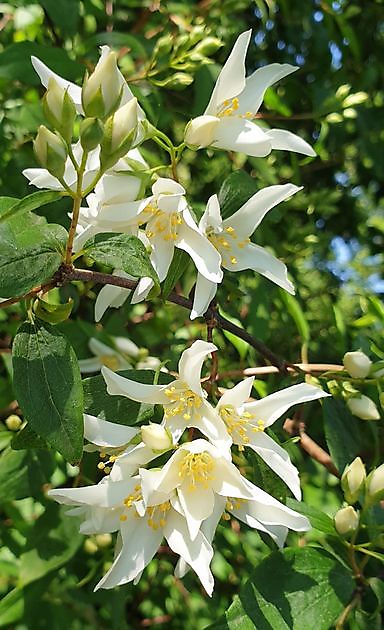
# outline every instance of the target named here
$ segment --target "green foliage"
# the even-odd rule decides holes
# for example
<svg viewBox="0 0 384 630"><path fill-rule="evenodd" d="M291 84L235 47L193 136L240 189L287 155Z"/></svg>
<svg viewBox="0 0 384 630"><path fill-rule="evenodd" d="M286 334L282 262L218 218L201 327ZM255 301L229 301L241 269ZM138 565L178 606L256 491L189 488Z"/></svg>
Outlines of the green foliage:
<svg viewBox="0 0 384 630"><path fill-rule="evenodd" d="M83 395L79 367L74 351L65 337L51 325L36 320L22 324L16 335L13 346L13 366L16 395L31 428L69 461L75 463L81 459L83 444Z"/></svg>

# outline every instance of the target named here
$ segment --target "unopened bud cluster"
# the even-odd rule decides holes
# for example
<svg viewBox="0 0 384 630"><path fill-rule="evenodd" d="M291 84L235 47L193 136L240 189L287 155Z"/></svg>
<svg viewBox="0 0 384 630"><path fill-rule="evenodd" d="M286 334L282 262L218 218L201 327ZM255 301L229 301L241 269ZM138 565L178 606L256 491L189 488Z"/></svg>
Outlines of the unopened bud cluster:
<svg viewBox="0 0 384 630"><path fill-rule="evenodd" d="M80 124L79 140L83 151L87 153L101 146L100 164L103 171L111 167L131 148L134 142L138 125L138 109L137 100L128 92L123 91L128 88L118 68L116 53L107 50L103 52L93 73L85 78L81 91L81 103L76 104L69 94L69 90L64 88L51 76L48 82L47 91L43 99L43 108L46 119L54 131L49 130L45 125L40 125L33 149L40 164L59 180L63 179L69 156L73 156L71 145L74 133L74 125L77 113L85 115Z"/></svg>
<svg viewBox="0 0 384 630"><path fill-rule="evenodd" d="M374 421L380 420L380 413L375 402L369 397L362 393L349 382L343 382L339 392L344 398L350 412L355 416L363 420ZM381 370L381 365L373 364L369 357L363 351L359 350L346 353L343 358L343 362L345 369L352 378L362 380L368 377L376 378L380 378ZM336 384L336 389L340 389L340 385ZM339 393L335 391L336 396Z"/></svg>

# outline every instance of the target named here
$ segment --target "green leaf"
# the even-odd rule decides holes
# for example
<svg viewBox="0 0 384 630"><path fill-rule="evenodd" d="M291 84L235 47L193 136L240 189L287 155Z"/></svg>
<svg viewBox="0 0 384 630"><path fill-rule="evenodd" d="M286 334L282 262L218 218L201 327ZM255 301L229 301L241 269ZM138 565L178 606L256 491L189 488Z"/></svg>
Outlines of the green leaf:
<svg viewBox="0 0 384 630"><path fill-rule="evenodd" d="M174 255L169 269L166 277L162 285L162 297L166 300L169 295L184 272L188 265L190 259L187 253L181 249L175 248Z"/></svg>
<svg viewBox="0 0 384 630"><path fill-rule="evenodd" d="M83 536L79 532L79 519L66 517L64 509L53 503L46 508L44 513L35 523L29 534L26 543L26 549L20 558L20 572L19 585L24 586L40 578L63 565L74 555L83 540Z"/></svg>
<svg viewBox="0 0 384 630"><path fill-rule="evenodd" d="M84 246L87 255L94 259L95 261L112 267L115 269L121 269L126 273L136 278L149 277L154 281L155 285L159 286L159 279L151 263L147 252L142 242L135 236L124 234L113 234L103 233L95 236L87 241Z"/></svg>
<svg viewBox="0 0 384 630"><path fill-rule="evenodd" d="M324 425L325 434L327 445L329 449L331 457L340 473L344 471L345 466L353 461L360 451L362 442L360 434L360 428L357 419L352 416L345 404L341 399L331 398L325 398L322 405L323 409Z"/></svg>
<svg viewBox="0 0 384 630"><path fill-rule="evenodd" d="M68 36L75 35L78 31L78 25L80 17L80 12L79 14L80 6L78 0L40 0L40 3L47 13L56 27L58 27L63 34Z"/></svg>
<svg viewBox="0 0 384 630"><path fill-rule="evenodd" d="M42 298L37 298L34 304L33 309L37 317L42 320L49 323L54 324L62 323L68 319L71 313L74 303L73 299L70 297L68 302L64 304L54 304L41 299Z"/></svg>
<svg viewBox="0 0 384 630"><path fill-rule="evenodd" d="M303 343L308 343L310 339L310 330L303 311L299 302L296 298L288 293L284 290L280 289L280 296L295 324L300 336Z"/></svg>
<svg viewBox="0 0 384 630"><path fill-rule="evenodd" d="M75 352L64 335L51 325L36 321L23 323L16 334L13 346L14 385L17 398L30 427L50 445L57 450L71 463L77 463L81 458L83 447L83 395L79 367Z"/></svg>
<svg viewBox="0 0 384 630"><path fill-rule="evenodd" d="M305 516L310 520L312 527L326 534L338 536L335 529L332 519L326 514L320 510L303 502L296 501L295 499L287 498L286 503L287 506Z"/></svg>
<svg viewBox="0 0 384 630"><path fill-rule="evenodd" d="M16 450L27 449L48 449L49 445L39 436L35 433L28 423L13 437L11 444L12 449Z"/></svg>
<svg viewBox="0 0 384 630"><path fill-rule="evenodd" d="M53 471L52 464L52 459L49 453L40 453L38 454L33 451L15 451L10 447L2 453L0 460L0 502L16 500L35 495L40 492L43 485L46 484Z"/></svg>
<svg viewBox="0 0 384 630"><path fill-rule="evenodd" d="M253 474L252 478L253 482L281 502L285 503L286 498L289 491L286 485L282 480L264 461L264 460L250 449L247 449L247 459L251 461L253 468Z"/></svg>
<svg viewBox="0 0 384 630"><path fill-rule="evenodd" d="M27 292L35 286L50 279L58 269L61 264L68 234L62 226L54 224L47 224L44 218L27 213L12 218L0 225L0 295L5 298L18 296Z"/></svg>
<svg viewBox="0 0 384 630"><path fill-rule="evenodd" d="M62 198L63 194L62 192L49 190L42 190L27 196L20 200L15 199L13 204L8 207L6 211L2 212L2 208L0 204L0 223L13 217L17 214L19 214L34 210L47 204L52 203ZM7 199L6 197L1 199Z"/></svg>
<svg viewBox="0 0 384 630"><path fill-rule="evenodd" d="M130 425L146 423L152 419L154 414L154 405L136 402L122 396L108 395L105 382L101 375L90 377L83 380L84 400L84 412L108 421L130 426ZM118 373L125 377L138 382L149 384L153 384L155 375L155 372L151 370L126 370ZM173 381L174 377L160 371L158 384L167 384Z"/></svg>
<svg viewBox="0 0 384 630"><path fill-rule="evenodd" d="M16 587L1 599L0 604L0 627L11 627L9 626L22 618L24 611L24 594L22 589Z"/></svg>
<svg viewBox="0 0 384 630"><path fill-rule="evenodd" d="M3 215L8 212L9 209L20 201L19 199L12 197L0 197L0 222L1 222Z"/></svg>
<svg viewBox="0 0 384 630"><path fill-rule="evenodd" d="M257 192L258 186L255 179L253 178L244 171L235 171L225 179L220 189L218 196L221 210L221 214L223 219L227 218L236 212L247 201Z"/></svg>
<svg viewBox="0 0 384 630"><path fill-rule="evenodd" d="M20 81L28 85L40 85L40 80L30 61L31 55L34 55L44 62L53 70L67 79L73 81L83 76L84 70L84 66L70 59L65 49L57 47L47 46L42 46L30 41L23 41L11 45L5 48L0 54L0 78L14 81L16 76L19 82Z"/></svg>
<svg viewBox="0 0 384 630"><path fill-rule="evenodd" d="M351 599L354 588L352 574L332 556L321 549L307 547L305 548L290 548L272 554L260 563L257 568L225 614L225 619L209 627L217 629L246 630L302 630L312 628L319 630L329 630L333 625Z"/></svg>

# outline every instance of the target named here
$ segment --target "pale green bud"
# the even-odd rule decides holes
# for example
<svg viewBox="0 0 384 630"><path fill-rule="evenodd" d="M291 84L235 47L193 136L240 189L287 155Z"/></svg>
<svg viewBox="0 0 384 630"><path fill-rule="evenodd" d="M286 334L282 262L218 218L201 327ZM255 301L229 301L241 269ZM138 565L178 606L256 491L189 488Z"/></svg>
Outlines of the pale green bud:
<svg viewBox="0 0 384 630"><path fill-rule="evenodd" d="M365 482L366 476L365 467L360 457L356 457L354 461L345 468L341 478L341 484L346 500L350 503L355 503L358 499Z"/></svg>
<svg viewBox="0 0 384 630"><path fill-rule="evenodd" d="M356 351L352 352L348 352L344 355L343 359L343 363L345 368L348 372L352 378L366 378L369 374L372 362L369 358L364 352L360 351Z"/></svg>
<svg viewBox="0 0 384 630"><path fill-rule="evenodd" d="M96 543L91 538L87 538L84 543L84 552L90 555L94 555L98 551L98 547Z"/></svg>
<svg viewBox="0 0 384 630"><path fill-rule="evenodd" d="M382 464L371 473L370 474L367 479L367 490L370 497L376 501L381 501L384 497L384 464Z"/></svg>
<svg viewBox="0 0 384 630"><path fill-rule="evenodd" d="M335 514L334 521L335 527L337 531L340 535L345 537L349 537L357 530L359 523L359 516L352 506L347 506L349 507L342 508Z"/></svg>
<svg viewBox="0 0 384 630"><path fill-rule="evenodd" d="M157 57L168 54L171 50L173 45L173 37L169 34L158 39L154 48L153 53L153 57Z"/></svg>
<svg viewBox="0 0 384 630"><path fill-rule="evenodd" d="M73 101L66 90L61 87L52 76L48 83L48 88L46 93L43 98L43 108L45 116L54 129L58 130L65 140L70 144L73 132L73 125L76 115L76 109Z"/></svg>
<svg viewBox="0 0 384 630"><path fill-rule="evenodd" d="M43 125L38 128L38 132L33 144L34 150L39 163L45 168L54 176L60 178L63 176L67 157L67 151L64 141L58 136L49 130Z"/></svg>
<svg viewBox="0 0 384 630"><path fill-rule="evenodd" d="M81 122L80 129L80 141L81 145L85 151L91 151L97 147L101 142L103 138L104 134L104 126L102 122L97 118L86 118Z"/></svg>
<svg viewBox="0 0 384 630"><path fill-rule="evenodd" d="M103 118L112 114L117 108L120 102L122 94L121 76L118 69L117 62L117 55L113 52L109 52L101 57L94 71L90 76L85 78L82 90L82 103L84 111L87 117L92 117Z"/></svg>
<svg viewBox="0 0 384 630"><path fill-rule="evenodd" d="M105 124L104 138L101 145L100 161L103 169L110 168L116 163L118 159L124 156L132 146L136 133L138 120L137 113L137 99L132 97L127 104L117 110L115 114L108 119Z"/></svg>
<svg viewBox="0 0 384 630"><path fill-rule="evenodd" d="M95 541L98 547L101 548L105 548L111 545L112 541L112 537L110 533L105 533L103 534L97 534L95 537Z"/></svg>
<svg viewBox="0 0 384 630"><path fill-rule="evenodd" d="M172 439L168 431L161 425L153 423L148 423L150 424L141 426L141 433L142 441L150 448L155 451L164 451L170 449L172 446Z"/></svg>
<svg viewBox="0 0 384 630"><path fill-rule="evenodd" d="M364 420L369 420L373 421L380 420L380 415L378 410L374 402L368 397L364 395L360 395L359 397L355 397L349 398L346 402L347 405L352 414L357 417Z"/></svg>
<svg viewBox="0 0 384 630"><path fill-rule="evenodd" d="M218 38L212 37L207 37L199 43L196 46L194 50L197 53L205 56L209 56L214 54L219 48L223 46L223 44Z"/></svg>
<svg viewBox="0 0 384 630"><path fill-rule="evenodd" d="M5 421L6 427L7 427L9 431L18 431L20 428L23 422L21 418L15 414L12 414L6 418Z"/></svg>
<svg viewBox="0 0 384 630"><path fill-rule="evenodd" d="M220 121L217 117L207 115L203 115L191 120L186 127L184 140L187 145L193 147L206 147L211 145L214 141L216 128Z"/></svg>

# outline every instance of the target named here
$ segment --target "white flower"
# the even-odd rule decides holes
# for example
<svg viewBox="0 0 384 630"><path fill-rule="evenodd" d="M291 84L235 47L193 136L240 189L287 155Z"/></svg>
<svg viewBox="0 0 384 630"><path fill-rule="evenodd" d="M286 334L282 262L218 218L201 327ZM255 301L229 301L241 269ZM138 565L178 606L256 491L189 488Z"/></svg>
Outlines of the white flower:
<svg viewBox="0 0 384 630"><path fill-rule="evenodd" d="M255 377L248 377L229 390L225 391L216 408L218 413L224 422L234 443L243 448L249 446L282 478L297 499L301 499L301 491L298 471L291 462L288 453L263 431L270 426L292 406L298 404L328 396L324 391L317 387L307 384L300 384L289 387L256 401L246 402L250 395L253 383Z"/></svg>
<svg viewBox="0 0 384 630"><path fill-rule="evenodd" d="M220 267L221 255L199 229L188 207L185 197L185 188L170 178L159 178L152 186L152 196L134 202L131 197L124 200L124 188L121 189L121 197L111 200L110 195L113 187L102 196L99 190L94 196L90 195L87 201L90 206L86 218L82 208L81 220L83 227L85 220L89 221L89 234L99 231L111 231L137 232L139 225L146 225L145 235L138 234L151 249L150 260L159 277L160 283L166 278L173 256L175 247L182 249L190 255L201 277L210 282L217 283L221 282L223 273ZM126 289L108 289L104 286L102 300L97 312L97 322L108 306L121 305L129 294ZM146 298L154 282L149 279L141 279L131 302L136 303ZM81 235L82 242L85 237Z"/></svg>
<svg viewBox="0 0 384 630"><path fill-rule="evenodd" d="M230 271L240 271L246 269L251 269L257 271L289 292L294 294L294 287L287 277L287 270L284 264L262 247L251 242L249 238L260 224L269 210L301 189L292 184L270 186L259 191L255 194L236 212L224 221L221 217L220 207L217 195L211 196L199 224L199 228L221 254L222 266ZM207 309L216 292L217 284L199 274L197 278L193 308L191 314L191 319L203 314Z"/></svg>
<svg viewBox="0 0 384 630"><path fill-rule="evenodd" d="M376 405L373 400L366 396L361 394L360 396L356 397L349 398L346 402L347 406L352 414L357 417L364 420L371 420L373 421L380 420L380 414L378 410Z"/></svg>
<svg viewBox="0 0 384 630"><path fill-rule="evenodd" d="M84 414L84 437L92 444L103 449L109 451L127 446L129 443L139 432L138 428L110 422L88 414Z"/></svg>
<svg viewBox="0 0 384 630"><path fill-rule="evenodd" d="M283 505L243 477L237 468L211 444L205 440L199 439L189 443L182 444L161 470L156 472L140 470L144 504L150 504L152 495L158 493L171 496L171 502L177 510L185 516L191 537L193 541L201 529L211 541L218 519L224 510L228 509L239 518L251 526L271 534L280 543L286 537L287 527L300 531L309 529L308 520Z"/></svg>
<svg viewBox="0 0 384 630"><path fill-rule="evenodd" d="M173 444L172 439L170 433L166 430L164 426L151 422L147 425L141 425L141 434L143 443L150 448L156 451L160 451L169 450Z"/></svg>
<svg viewBox="0 0 384 630"><path fill-rule="evenodd" d="M315 152L305 141L289 131L278 129L265 130L252 121L258 111L263 99L266 89L282 78L297 70L296 66L275 63L259 68L247 78L245 78L245 58L251 35L250 29L239 36L228 59L220 72L209 103L203 115L192 120L187 126L185 136L185 143L202 147L210 146L227 150L235 150L251 156L262 157L268 155L272 149L285 149L313 156Z"/></svg>
<svg viewBox="0 0 384 630"><path fill-rule="evenodd" d="M231 440L224 423L212 406L206 400L206 394L203 390L200 383L200 375L203 362L208 355L217 349L215 345L202 341L195 341L190 348L182 353L179 363L179 378L167 385L152 385L139 383L128 379L113 372L106 367L102 367L102 373L107 385L108 394L125 396L136 401L164 405L164 425L171 433L176 444L186 427L194 427L198 429L228 457Z"/></svg>
<svg viewBox="0 0 384 630"><path fill-rule="evenodd" d="M141 486L141 478L137 476L114 480L110 477L104 478L98 485L80 488L51 490L48 494L60 503L77 506L68 513L85 518L79 530L84 533L106 533L115 531L119 532L115 559L111 567L95 588L111 588L140 578L142 572L154 556L164 536L171 549L182 557L185 562L195 570L208 594L212 595L213 585L213 577L209 568L213 553L212 547L200 531L192 541L185 520L173 507L170 500L160 494L148 505L143 506Z"/></svg>
<svg viewBox="0 0 384 630"><path fill-rule="evenodd" d="M117 65L117 55L103 46L104 50L94 70L90 76L86 76L82 89L82 106L87 116L92 117L104 117L114 112L120 103L124 82L121 81L121 74Z"/></svg>
<svg viewBox="0 0 384 630"><path fill-rule="evenodd" d="M92 373L100 370L103 364L114 370L130 369L132 365L127 359L127 357L137 358L140 349L130 340L122 337L113 337L114 348L101 342L95 338L90 338L88 345L91 352L93 353L94 357L87 359L83 359L79 360L79 365L81 373Z"/></svg>
<svg viewBox="0 0 384 630"><path fill-rule="evenodd" d="M361 351L346 352L343 358L343 363L346 370L347 370L351 377L364 379L368 376L372 363L368 356Z"/></svg>

